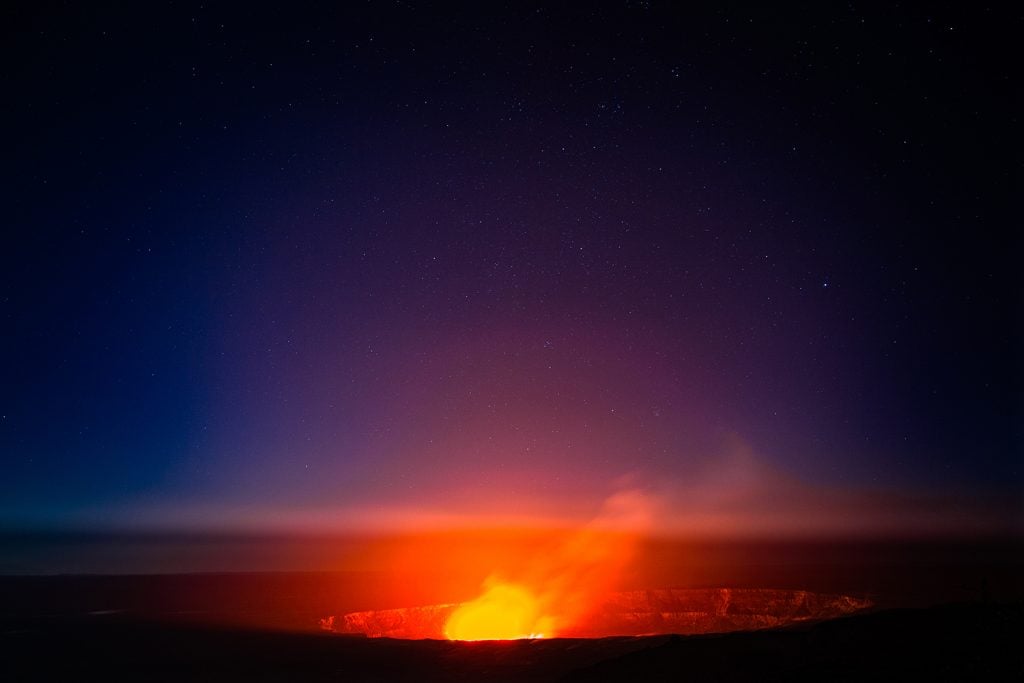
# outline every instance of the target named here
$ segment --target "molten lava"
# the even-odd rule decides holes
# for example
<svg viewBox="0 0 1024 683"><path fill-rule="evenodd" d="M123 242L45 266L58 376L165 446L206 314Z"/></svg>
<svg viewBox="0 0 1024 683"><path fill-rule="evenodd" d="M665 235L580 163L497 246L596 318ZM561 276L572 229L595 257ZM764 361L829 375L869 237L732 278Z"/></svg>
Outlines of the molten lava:
<svg viewBox="0 0 1024 683"><path fill-rule="evenodd" d="M474 640L549 637L587 638L660 634L700 634L782 627L803 622L837 618L870 608L873 604L868 598L834 594L821 594L795 590L726 588L708 589L663 589L609 593L586 620L553 624L554 631L530 631L545 627L549 616L559 614L538 598L530 608L530 592L515 585L491 584L486 593L494 600L459 604L445 604L351 613L321 620L321 628L337 633L389 638ZM519 618L506 621L505 608L522 609L524 594L527 599L526 608L519 612ZM451 626L480 626L480 631L454 632ZM467 619L455 625L453 616L464 609Z"/></svg>
<svg viewBox="0 0 1024 683"><path fill-rule="evenodd" d="M606 500L599 516L566 538L557 546L535 556L512 583L499 578L496 572L485 582L483 595L455 609L447 621L444 630L447 638L454 640L500 640L549 637L562 634L578 625L601 604L632 558L640 527L645 526L650 505L645 496L635 491L623 491Z"/></svg>
<svg viewBox="0 0 1024 683"><path fill-rule="evenodd" d="M551 617L543 615L540 601L526 588L513 584L491 582L485 593L475 600L459 606L451 615L445 625L445 636L452 640L503 640L540 638L552 635L553 621Z"/></svg>

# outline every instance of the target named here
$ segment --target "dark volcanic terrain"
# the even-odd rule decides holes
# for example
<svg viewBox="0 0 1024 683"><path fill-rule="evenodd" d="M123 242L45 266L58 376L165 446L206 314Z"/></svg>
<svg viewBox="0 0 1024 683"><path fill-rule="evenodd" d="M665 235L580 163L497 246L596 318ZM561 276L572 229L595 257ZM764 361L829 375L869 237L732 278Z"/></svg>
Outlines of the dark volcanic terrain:
<svg viewBox="0 0 1024 683"><path fill-rule="evenodd" d="M963 604L911 610L891 610L782 629L715 635L461 643L435 640L409 640L219 628L182 623L145 621L119 614L3 620L0 641L0 680L9 681L382 681L596 681L897 680L961 681L966 680L1024 680L1024 658L1017 639L1024 630L1024 608L1019 604Z"/></svg>

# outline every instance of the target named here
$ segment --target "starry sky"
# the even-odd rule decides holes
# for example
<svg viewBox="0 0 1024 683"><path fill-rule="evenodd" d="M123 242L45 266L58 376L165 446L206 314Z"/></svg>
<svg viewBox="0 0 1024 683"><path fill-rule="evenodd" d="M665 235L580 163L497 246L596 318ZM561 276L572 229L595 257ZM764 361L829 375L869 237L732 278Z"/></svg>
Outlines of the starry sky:
<svg viewBox="0 0 1024 683"><path fill-rule="evenodd" d="M474 3L440 8L413 1L263 8L151 2L117 9L24 5L3 10L6 141L0 285L0 527L7 529L359 528L488 519L584 519L618 490L648 491L666 528L717 532L814 530L984 532L1023 527L1021 304L1016 97L1007 17L979 2L947 9L834 5L673 8L657 3Z"/></svg>

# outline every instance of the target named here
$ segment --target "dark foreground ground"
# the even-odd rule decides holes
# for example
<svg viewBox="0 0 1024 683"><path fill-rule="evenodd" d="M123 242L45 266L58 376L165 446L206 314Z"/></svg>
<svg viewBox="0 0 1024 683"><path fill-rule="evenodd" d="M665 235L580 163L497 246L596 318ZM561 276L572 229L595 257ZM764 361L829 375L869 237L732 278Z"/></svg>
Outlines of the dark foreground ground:
<svg viewBox="0 0 1024 683"><path fill-rule="evenodd" d="M1024 681L1024 605L1017 603L978 603L883 611L782 630L684 637L670 636L584 640L560 639L498 643L462 643L359 638L328 634L279 632L145 620L120 614L4 619L0 640L0 681L413 681L680 681L862 681L874 680L985 681Z"/></svg>
<svg viewBox="0 0 1024 683"><path fill-rule="evenodd" d="M228 552L242 568L303 551L317 556L339 546L359 558L364 546L349 548L343 542L287 544L233 539L66 538L0 535L0 585L0 683L27 681L416 681L767 681L918 680L941 681L1024 681L1024 548L1018 539L952 542L849 542L730 544L665 542L644 548L634 587L795 589L847 595L871 601L874 612L781 630L717 635L489 643L371 639L321 632L317 622L326 615L452 602L476 597L481 577L452 576L417 565L409 575L372 571L171 573L177 562ZM127 575L93 574L117 558ZM61 575L40 575L44 567Z"/></svg>

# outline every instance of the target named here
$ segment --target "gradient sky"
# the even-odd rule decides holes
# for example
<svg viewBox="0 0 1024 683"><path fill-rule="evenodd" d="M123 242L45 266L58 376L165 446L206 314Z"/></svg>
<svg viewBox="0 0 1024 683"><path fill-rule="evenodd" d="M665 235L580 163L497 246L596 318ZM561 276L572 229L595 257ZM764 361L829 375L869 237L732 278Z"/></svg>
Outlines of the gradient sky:
<svg viewBox="0 0 1024 683"><path fill-rule="evenodd" d="M662 501L665 519L702 520L718 531L778 516L777 531L799 518L850 529L854 517L877 529L1022 526L1021 289L1015 97L1007 18L978 4L951 9L829 7L674 10L646 1L557 9L531 3L434 9L420 2L380 2L349 9L221 9L194 4L4 10L5 182L0 278L0 525L8 529L227 528L290 523L347 526L469 516L587 517L614 491L636 487Z"/></svg>

